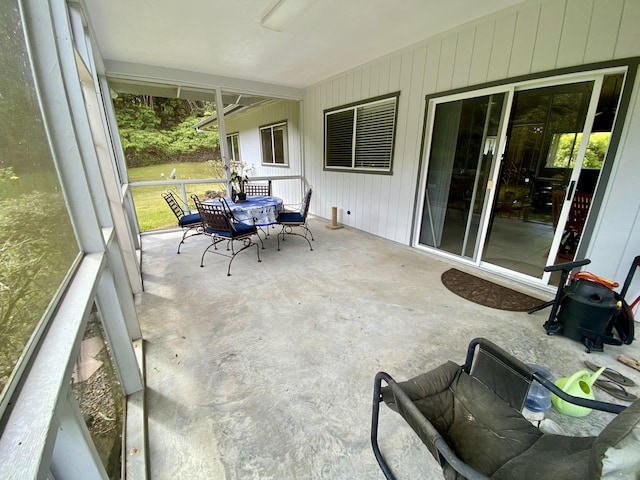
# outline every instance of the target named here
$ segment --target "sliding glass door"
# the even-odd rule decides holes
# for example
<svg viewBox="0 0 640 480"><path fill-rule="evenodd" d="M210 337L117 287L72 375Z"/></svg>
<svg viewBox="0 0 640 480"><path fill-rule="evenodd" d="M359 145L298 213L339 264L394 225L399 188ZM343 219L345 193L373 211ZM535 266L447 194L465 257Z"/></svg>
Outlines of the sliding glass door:
<svg viewBox="0 0 640 480"><path fill-rule="evenodd" d="M600 179L600 173L610 138L624 77L622 73L596 75L576 81L550 84L540 87L521 85L510 86L481 95L468 94L436 99L429 102L426 159L427 165L417 237L419 244L466 259L477 264L485 263L547 281L543 271L544 265L572 260L579 246L587 217L591 209L591 200Z"/></svg>
<svg viewBox="0 0 640 480"><path fill-rule="evenodd" d="M438 248L453 254L473 258L478 248L478 233L487 197L486 185L493 165L505 93L442 103L437 106L433 125L430 162L423 208L424 212L420 239L420 243Z"/></svg>

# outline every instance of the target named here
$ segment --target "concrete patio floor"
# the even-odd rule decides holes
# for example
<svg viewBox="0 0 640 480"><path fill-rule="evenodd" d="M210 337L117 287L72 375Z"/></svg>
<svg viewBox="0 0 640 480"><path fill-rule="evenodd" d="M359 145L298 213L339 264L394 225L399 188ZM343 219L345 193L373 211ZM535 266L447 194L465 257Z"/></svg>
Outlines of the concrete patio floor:
<svg viewBox="0 0 640 480"><path fill-rule="evenodd" d="M527 363L541 364L560 378L583 368L584 359L616 369L640 383L640 373L615 361L621 352L636 359L640 354L637 343L621 347L605 346L604 352L587 354L580 344L564 337L547 336L542 327L549 309L531 315L496 310L471 303L450 293L439 281L442 273L452 267L469 270L415 250L351 229L328 230L324 219L310 219L310 227L316 239L311 252L303 239L290 236L277 252L275 229L260 252L262 262L257 264L255 249L244 250L233 262L230 278L226 276L227 258L208 254L201 269L200 256L210 241L201 235L187 240L179 255L175 255L181 232L142 235L142 267L145 290L138 308L145 348L150 475L152 479L383 479L369 441L374 374L382 369L401 381L450 360L462 364L469 340L485 336ZM397 414L382 406L379 440L381 448L399 478L442 478L439 467L416 436ZM552 410L549 414L568 434L595 435L611 420L611 414L593 412L585 418L564 417ZM613 398L598 390L595 397L612 402ZM638 387L630 390L640 396Z"/></svg>

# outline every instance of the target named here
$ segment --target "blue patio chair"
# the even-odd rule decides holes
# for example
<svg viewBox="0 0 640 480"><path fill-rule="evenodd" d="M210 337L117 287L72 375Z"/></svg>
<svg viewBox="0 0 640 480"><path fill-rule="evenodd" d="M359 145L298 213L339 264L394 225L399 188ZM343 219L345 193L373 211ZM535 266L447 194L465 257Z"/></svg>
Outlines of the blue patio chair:
<svg viewBox="0 0 640 480"><path fill-rule="evenodd" d="M232 213L225 199L223 198L218 198L206 203L201 203L196 195L192 197L202 220L204 227L203 233L211 238L211 244L204 251L201 258L201 267L204 267L204 258L207 252L214 253L230 258L227 271L227 276L230 276L231 265L237 254L254 245L256 246L258 262L261 262L259 251L258 244L251 239L252 235L257 235L257 230L254 225L250 225L235 221ZM221 242L227 242L226 253L218 251L217 245ZM235 250L234 241L241 241L243 245L239 250ZM258 235L261 245L262 241Z"/></svg>
<svg viewBox="0 0 640 480"><path fill-rule="evenodd" d="M272 196L272 183L270 179L265 183L247 183L244 187L244 192L249 196ZM269 234L268 227L265 229L259 226L258 229L264 233L266 239Z"/></svg>
<svg viewBox="0 0 640 480"><path fill-rule="evenodd" d="M172 191L162 192L162 196L167 203L178 220L178 226L182 228L183 232L182 238L178 246L177 254L180 254L181 245L185 242L186 238L197 235L201 235L203 232L203 227L199 213L192 213L189 211L182 208L175 195Z"/></svg>
<svg viewBox="0 0 640 480"><path fill-rule="evenodd" d="M280 251L280 236L282 236L282 240L285 241L285 234L300 236L308 242L311 251L314 251L308 237L309 235L312 241L314 240L313 235L307 225L307 219L312 191L311 186L307 191L297 211L291 211L285 210L278 215L277 220L277 224L282 226L282 230L277 234L278 242L278 251ZM302 229L304 234L292 230L296 227Z"/></svg>

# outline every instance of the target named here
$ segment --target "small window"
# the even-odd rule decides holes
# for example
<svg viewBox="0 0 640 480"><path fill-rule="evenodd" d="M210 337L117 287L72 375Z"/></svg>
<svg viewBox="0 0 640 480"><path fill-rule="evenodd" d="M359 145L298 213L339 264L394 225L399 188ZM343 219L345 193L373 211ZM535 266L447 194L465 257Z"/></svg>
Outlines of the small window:
<svg viewBox="0 0 640 480"><path fill-rule="evenodd" d="M234 161L241 162L241 159L239 149L239 133L234 133L227 136L227 141L228 149L231 159L229 160Z"/></svg>
<svg viewBox="0 0 640 480"><path fill-rule="evenodd" d="M393 94L325 111L325 170L349 170L379 173L392 173L392 165L397 106L399 91Z"/></svg>
<svg viewBox="0 0 640 480"><path fill-rule="evenodd" d="M287 122L281 122L279 123L266 126L260 128L260 134L262 150L262 163L268 165L288 165L287 140Z"/></svg>

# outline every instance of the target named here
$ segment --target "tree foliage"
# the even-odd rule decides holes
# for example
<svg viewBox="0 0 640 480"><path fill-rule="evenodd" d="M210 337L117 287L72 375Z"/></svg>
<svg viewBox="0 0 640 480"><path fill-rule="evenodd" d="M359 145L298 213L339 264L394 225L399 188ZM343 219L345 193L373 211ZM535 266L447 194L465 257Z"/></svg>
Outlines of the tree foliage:
<svg viewBox="0 0 640 480"><path fill-rule="evenodd" d="M590 135L589 140L583 161L582 168L601 169L611 136L610 132L597 132ZM562 134L559 139L557 151L552 165L557 168L573 168L576 159L577 151L582 139L582 132L575 134Z"/></svg>
<svg viewBox="0 0 640 480"><path fill-rule="evenodd" d="M218 131L204 133L196 131L192 126L215 112L211 102L199 102L180 99L172 99L138 95L120 95L113 102L119 129L121 141L128 167L137 167L184 161L204 161L220 158Z"/></svg>
<svg viewBox="0 0 640 480"><path fill-rule="evenodd" d="M78 250L77 244L69 241L69 233L73 235L71 228L51 233L37 235L32 232L45 232L44 227L66 217L66 207L62 195L54 195L36 191L18 195L14 198L0 198L0 289L0 337L2 344L0 351L0 391L4 387L24 347L58 288ZM4 184L0 177L0 185Z"/></svg>

